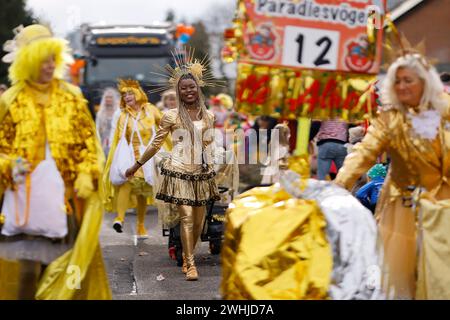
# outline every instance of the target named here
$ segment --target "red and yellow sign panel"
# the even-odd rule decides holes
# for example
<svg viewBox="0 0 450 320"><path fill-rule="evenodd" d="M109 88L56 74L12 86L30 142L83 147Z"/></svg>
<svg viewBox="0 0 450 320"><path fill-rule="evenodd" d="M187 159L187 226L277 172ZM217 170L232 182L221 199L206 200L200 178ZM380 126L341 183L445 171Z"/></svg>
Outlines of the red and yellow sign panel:
<svg viewBox="0 0 450 320"><path fill-rule="evenodd" d="M321 0L239 0L238 19L234 22L243 44L240 53L237 87L238 108L244 111L259 114L268 114L295 119L299 116L317 118L341 117L347 120L361 119L370 116L374 111L375 97L371 85L379 71L381 59L382 29L376 31L373 37L367 37L367 24L371 11L377 8L380 13L385 7L385 0L357 0L353 1Z"/></svg>
<svg viewBox="0 0 450 320"><path fill-rule="evenodd" d="M378 73L381 59L381 36L377 40L376 45L377 51L367 39L367 23L369 12L376 5L381 5L380 1L364 0L357 1L313 0L245 0L244 3L249 22L244 24L244 39L248 55L242 58L242 62L248 62L288 67L330 70L336 71L359 72L374 74ZM377 31L381 34L382 30Z"/></svg>

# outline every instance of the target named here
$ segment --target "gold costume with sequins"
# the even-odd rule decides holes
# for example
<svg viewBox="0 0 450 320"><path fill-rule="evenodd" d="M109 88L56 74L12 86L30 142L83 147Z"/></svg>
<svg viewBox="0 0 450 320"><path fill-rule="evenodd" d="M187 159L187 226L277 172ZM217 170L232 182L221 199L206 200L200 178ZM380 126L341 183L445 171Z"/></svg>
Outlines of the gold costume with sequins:
<svg viewBox="0 0 450 320"><path fill-rule="evenodd" d="M350 189L358 178L370 168L381 153L388 152L391 158L391 165L377 205L376 214L379 225L379 229L384 245L385 275L384 284L388 297L404 299L413 298L450 298L450 273L448 268L450 261L448 228L449 222L448 211L439 215L435 205L440 202L442 210L443 203L450 198L450 103L446 111L442 113L437 135L434 140L425 139L415 134L412 129L412 124L406 113L393 108L380 111L362 142L354 147L353 151L346 159L336 179L336 183ZM420 189L421 193L417 211L413 209L414 198ZM418 230L419 219L421 219L422 230ZM410 109L409 114L416 113Z"/></svg>
<svg viewBox="0 0 450 320"><path fill-rule="evenodd" d="M95 131L95 126L87 108L87 104L78 88L60 80L53 80L50 84L45 86L30 82L15 85L1 97L0 152L0 187L2 191L12 187L11 162L18 157L24 158L35 168L45 157L45 146L48 141L52 156L64 181L69 214L75 214L79 230L84 236L79 238L74 247L50 265L42 278L38 293L36 297L40 299L67 299L76 298L109 299L111 297L98 241L101 223L102 207L97 190L86 200L76 197L74 192L76 180L82 176L93 180L96 187L103 168L104 158ZM73 262L78 262L84 275L83 290L75 290L67 288L64 283L69 275L59 269ZM16 281L11 271L16 270L12 262L2 261L3 267L0 277L0 283ZM95 281L99 287L94 293L88 286L89 281ZM0 296L11 297L14 291L0 292Z"/></svg>

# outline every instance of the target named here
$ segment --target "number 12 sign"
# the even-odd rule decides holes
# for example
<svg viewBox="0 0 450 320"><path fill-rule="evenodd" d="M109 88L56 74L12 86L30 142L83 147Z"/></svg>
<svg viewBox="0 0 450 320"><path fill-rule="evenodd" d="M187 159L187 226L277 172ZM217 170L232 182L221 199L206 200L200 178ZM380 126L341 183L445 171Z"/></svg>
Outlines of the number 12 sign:
<svg viewBox="0 0 450 320"><path fill-rule="evenodd" d="M340 33L335 31L322 30L289 26L285 28L284 37L282 63L285 66L328 69L332 70L336 70L338 63L338 56Z"/></svg>
<svg viewBox="0 0 450 320"><path fill-rule="evenodd" d="M370 11L374 10L383 13L385 5L385 0L368 0L348 1L326 0L240 0L241 8L245 8L245 15L248 19L244 26L244 38L247 54L241 57L241 62L283 67L364 73L369 74L375 74L379 72L381 58L382 30L379 31L375 47L367 41L366 31L367 21Z"/></svg>

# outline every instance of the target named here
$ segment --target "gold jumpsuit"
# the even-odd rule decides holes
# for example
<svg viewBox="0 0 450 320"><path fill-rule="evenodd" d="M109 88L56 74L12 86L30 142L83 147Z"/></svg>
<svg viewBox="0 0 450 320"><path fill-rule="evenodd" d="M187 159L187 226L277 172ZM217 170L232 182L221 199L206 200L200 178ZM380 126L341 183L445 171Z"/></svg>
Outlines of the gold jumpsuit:
<svg viewBox="0 0 450 320"><path fill-rule="evenodd" d="M380 154L387 151L391 158L391 165L377 205L376 215L383 244L385 265L384 274L384 287L388 297L397 299L426 298L450 298L450 255L448 245L450 239L447 227L450 225L449 211L442 212L442 202L450 198L450 125L449 106L441 118L438 134L434 140L427 140L413 133L411 121L404 112L392 108L380 111L362 142L356 146L351 154L346 159L336 179L336 183L350 189L357 179L373 165ZM413 206L414 199L420 189L421 193L417 211ZM439 203L441 209L436 208Z"/></svg>

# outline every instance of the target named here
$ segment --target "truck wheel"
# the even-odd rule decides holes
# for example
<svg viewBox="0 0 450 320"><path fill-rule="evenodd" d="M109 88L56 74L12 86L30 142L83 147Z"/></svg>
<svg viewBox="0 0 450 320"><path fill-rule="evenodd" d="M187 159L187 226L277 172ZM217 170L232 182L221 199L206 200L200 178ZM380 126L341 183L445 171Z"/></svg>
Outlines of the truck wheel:
<svg viewBox="0 0 450 320"><path fill-rule="evenodd" d="M221 246L222 244L221 240L212 240L214 241L210 241L209 245L210 249L210 253L214 255L216 255L220 254L221 250Z"/></svg>
<svg viewBox="0 0 450 320"><path fill-rule="evenodd" d="M183 265L182 248L181 246L176 246L176 254L177 266L180 267Z"/></svg>

